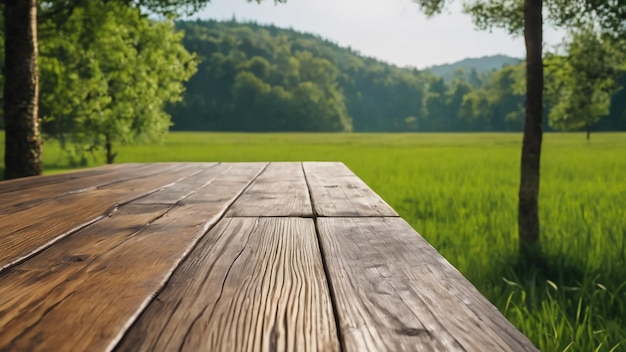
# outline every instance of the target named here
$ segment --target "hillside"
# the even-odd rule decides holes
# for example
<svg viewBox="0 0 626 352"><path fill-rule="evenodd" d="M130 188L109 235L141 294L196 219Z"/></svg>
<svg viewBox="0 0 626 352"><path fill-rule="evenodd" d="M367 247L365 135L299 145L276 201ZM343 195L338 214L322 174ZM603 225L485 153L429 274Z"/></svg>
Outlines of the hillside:
<svg viewBox="0 0 626 352"><path fill-rule="evenodd" d="M397 67L375 59L361 56L355 51L314 35L276 27L232 21L183 21L176 24L177 28L184 31L183 44L188 51L195 53L200 60L197 73L187 82L182 104L167 107L173 123L172 130L185 131L276 131L378 132L503 131L519 131L523 128L524 93L518 88L523 85L524 72L519 59L503 56L496 56L465 60L424 70ZM619 102L624 96L616 94L616 109L598 124L598 129L623 128L626 119L620 117ZM550 130L549 119L544 119L544 130Z"/></svg>
<svg viewBox="0 0 626 352"><path fill-rule="evenodd" d="M178 21L177 28L186 31L182 42L188 50L197 54L201 61L197 73L187 84L183 104L168 108L174 124L171 130L252 131L353 131L357 132L468 131L519 130L519 121L504 121L501 117L491 118L492 103L472 100L471 104L481 107L479 119L471 118L476 109L469 105L461 115L465 95L483 84L489 75L468 76L449 83L429 72L394 66L375 59L361 56L349 48L345 48L315 35L252 23L205 21ZM518 97L513 97L512 102L498 108L500 113L518 109ZM489 95L481 94L476 99L483 100Z"/></svg>
<svg viewBox="0 0 626 352"><path fill-rule="evenodd" d="M457 62L433 66L426 69L428 71L447 80L452 78L455 71L462 68L469 72L473 69L478 73L486 73L498 70L506 66L513 66L518 64L522 61L521 59L503 55L496 55L494 56L488 56L477 58L468 58Z"/></svg>
<svg viewBox="0 0 626 352"><path fill-rule="evenodd" d="M185 31L183 43L188 50L196 53L201 60L198 72L188 83L183 105L170 109L174 125L172 130L274 131L414 131L419 125L427 129L428 87L439 89L441 98L447 89L433 74L413 69L404 69L362 56L351 50L314 35L279 28L248 23L208 21L177 22L177 28Z"/></svg>

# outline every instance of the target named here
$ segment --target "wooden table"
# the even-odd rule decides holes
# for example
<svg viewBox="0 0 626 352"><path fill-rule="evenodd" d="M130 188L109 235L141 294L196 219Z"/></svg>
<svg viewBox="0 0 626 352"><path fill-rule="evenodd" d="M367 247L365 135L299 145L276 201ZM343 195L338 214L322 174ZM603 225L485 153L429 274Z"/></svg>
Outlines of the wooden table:
<svg viewBox="0 0 626 352"><path fill-rule="evenodd" d="M53 351L122 351L183 350L188 351L303 350L530 351L537 349L521 334L455 269L381 199L341 163L174 163L114 165L65 174L0 182L0 350Z"/></svg>

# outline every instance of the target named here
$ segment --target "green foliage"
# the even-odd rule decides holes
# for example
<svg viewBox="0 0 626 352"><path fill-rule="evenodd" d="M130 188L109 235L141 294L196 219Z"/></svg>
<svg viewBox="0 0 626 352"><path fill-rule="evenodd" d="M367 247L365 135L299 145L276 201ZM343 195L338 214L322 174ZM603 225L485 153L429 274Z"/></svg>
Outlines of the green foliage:
<svg viewBox="0 0 626 352"><path fill-rule="evenodd" d="M479 29L485 30L493 28L501 28L506 30L511 34L518 34L522 32L524 27L524 18L523 14L524 6L524 1L514 0L468 0L464 2L464 11L472 16L474 22Z"/></svg>
<svg viewBox="0 0 626 352"><path fill-rule="evenodd" d="M551 126L560 130L584 130L589 131L596 125L600 118L609 115L612 96L619 90L618 81L619 77L626 69L626 57L623 52L623 44L597 34L590 28L584 28L573 33L570 41L566 46L568 55L563 57L554 55L549 56L546 61L546 77L549 83L547 97L551 106L549 117Z"/></svg>
<svg viewBox="0 0 626 352"><path fill-rule="evenodd" d="M513 131L520 130L523 124L524 112L524 91L525 87L524 80L524 64L516 66L508 66L494 73L486 79L482 86L473 90L469 91L464 95L459 115L471 125L487 126L494 131Z"/></svg>
<svg viewBox="0 0 626 352"><path fill-rule="evenodd" d="M521 131L524 115L525 72L523 64L502 67L499 71L457 70L443 72L443 80L430 72L392 66L366 57L315 36L269 26L231 22L198 21L177 23L186 33L184 44L189 51L196 52L202 59L198 73L188 82L183 104L170 108L175 130L280 131L345 131L368 132L439 131ZM599 124L598 129L626 129L626 122L622 122L622 110L612 109L606 123ZM559 81L547 80L548 90ZM544 130L552 130L545 119ZM503 58L491 58L497 62L502 62ZM407 124L407 117L416 118ZM546 115L551 105L546 104Z"/></svg>
<svg viewBox="0 0 626 352"><path fill-rule="evenodd" d="M515 226L518 164L521 134L292 134L170 133L161 146L131 145L120 147L120 162L191 161L226 161L339 160L344 162L395 209L456 267L543 351L620 351L625 348L626 330L622 320L626 313L626 237L625 228L626 160L623 156L626 145L625 133L598 134L592 143L585 143L582 134L545 134L542 194L540 210L544 234L543 246L546 264L542 270L524 268L518 263ZM57 143L47 143L43 160L47 169L67 167Z"/></svg>
<svg viewBox="0 0 626 352"><path fill-rule="evenodd" d="M40 104L40 114L43 119L43 129L48 137L56 138L79 154L107 147L110 154L110 143L121 143L159 141L168 130L171 117L163 111L165 104L180 101L184 88L183 83L197 70L194 56L188 53L180 43L183 33L174 31L174 25L168 21L158 22L147 19L136 9L114 3L88 2L74 9L71 15L60 25L51 20L40 24L43 33L54 31L55 35L42 38L40 50L41 99Z"/></svg>
<svg viewBox="0 0 626 352"><path fill-rule="evenodd" d="M175 105L167 104L167 112L172 114L174 130L322 131L520 131L522 123L524 104L523 92L525 88L523 66L507 66L498 71L481 71L460 67L455 71L445 70L442 81L430 72L399 68L368 58L317 37L275 27L233 23L209 22L180 22L177 27L185 29L184 46L203 58L198 73L187 82L184 101ZM51 21L41 26L42 106L46 132L68 144L68 154L80 162L86 149L107 145L104 136L94 139L85 134L82 140L94 144L70 144L78 135L70 133L75 126L74 117L95 115L112 104L109 91L114 85L103 84L104 57L112 56L120 66L122 79L115 82L130 82L141 77L141 72L123 68L119 60L130 61L123 56L129 47L110 39L106 44L116 49L104 56L95 49L106 50L105 44L96 45L100 26L113 34L117 31L131 33L121 25L113 29L106 27L111 20L93 21L86 17L79 21L75 13L63 26ZM598 121L595 130L625 130L626 126L623 104L625 91L612 95L609 116ZM551 67L566 68L548 63L547 92L557 92L563 81L574 82L567 74L565 80L549 78ZM130 136L125 141L148 141L150 134ZM162 55L155 63L171 61L181 63L190 57L181 55L179 60L171 60ZM171 50L172 55L182 48L176 44L179 34L170 43L177 48ZM146 124L160 128L154 139L166 128L165 124ZM141 18L152 26L168 27L167 23L155 23ZM552 99L552 104L546 104L546 116L557 101ZM494 68L495 63L480 61L477 65L487 64ZM626 81L617 79L617 86L622 87ZM544 130L552 130L545 119ZM116 13L110 9L102 9L103 13ZM170 50L166 44L156 50ZM85 9L77 8L77 13L85 13ZM500 63L504 58L490 58ZM150 96L141 93L136 99ZM193 61L186 68L192 71ZM134 110L142 105L131 104ZM546 60L559 59L552 55ZM181 96L176 93L165 98ZM121 23L125 16L115 20Z"/></svg>
<svg viewBox="0 0 626 352"><path fill-rule="evenodd" d="M551 21L557 25L563 27L577 28L594 27L606 34L613 36L620 36L623 38L626 33L626 26L624 26L624 20L626 17L626 0L548 0L546 4Z"/></svg>
<svg viewBox="0 0 626 352"><path fill-rule="evenodd" d="M199 74L189 82L184 106L172 110L175 129L258 130L276 130L343 131L381 128L391 130L398 127L406 116L420 113L419 97L408 102L410 111L405 111L407 104L385 112L384 108L394 106L391 102L385 106L375 104L383 99L371 100L377 95L392 98L397 94L382 87L374 91L367 91L358 82L368 80L395 82L395 77L389 77L390 71L403 72L398 69L388 70L381 64L373 75L363 70L368 60L359 57L350 51L312 36L270 27L263 27L252 24L222 23L211 22L179 23L179 28L185 28L187 33L185 44L188 49L197 52L204 60ZM271 91L260 91L252 105L246 105L241 101L234 101L233 78L242 71L249 71L271 87ZM376 125L379 120L385 120L383 113L393 116L393 121ZM357 116L360 120L352 120L349 116ZM250 125L244 121L257 121Z"/></svg>
<svg viewBox="0 0 626 352"><path fill-rule="evenodd" d="M626 89L623 88L626 87L626 73L618 81L618 86L622 88L612 97L609 117L601 120L598 124L597 130L605 130L609 129L616 130L626 130Z"/></svg>
<svg viewBox="0 0 626 352"><path fill-rule="evenodd" d="M188 83L185 104L171 109L176 129L250 130L255 131L351 131L352 123L347 111L343 91L339 85L340 71L328 58L313 53L306 43L292 42L286 36L270 34L271 28L263 29L231 23L201 22L179 22L178 27L186 31L185 44L188 50L196 52L202 59L198 74Z"/></svg>
<svg viewBox="0 0 626 352"><path fill-rule="evenodd" d="M492 56L486 56L478 58L468 58L453 63L437 65L427 68L427 71L443 78L448 82L454 79L458 79L468 81L474 86L478 86L483 77L506 66L517 65L524 60L503 55L494 55Z"/></svg>
<svg viewBox="0 0 626 352"><path fill-rule="evenodd" d="M197 53L203 59L198 74L187 83L185 104L171 109L175 130L298 131L412 131L419 126L419 131L461 131L471 128L477 130L493 130L491 126L479 120L470 125L458 116L464 96L487 79L488 74L472 70L468 73L457 72L451 80L442 80L428 72L401 68L360 56L356 53L314 36L274 27L232 22L198 21L177 23L187 33L184 42L187 49ZM407 123L407 117L414 117L414 121Z"/></svg>
<svg viewBox="0 0 626 352"><path fill-rule="evenodd" d="M425 14L429 16L433 16L441 13L444 9L446 4L446 0L414 0L414 2L418 4L420 8Z"/></svg>
<svg viewBox="0 0 626 352"><path fill-rule="evenodd" d="M626 35L626 27L623 22L626 17L626 0L543 0L545 21L553 26L565 28L579 28L587 26L593 26L605 33L609 33L614 36L621 36ZM495 28L501 28L507 30L510 34L517 35L522 34L524 27L524 1L514 0L462 0L464 11L472 16L473 21L479 29L485 30ZM417 2L427 2L435 4L440 7L444 5L446 0L413 0ZM431 15L433 13L425 12Z"/></svg>

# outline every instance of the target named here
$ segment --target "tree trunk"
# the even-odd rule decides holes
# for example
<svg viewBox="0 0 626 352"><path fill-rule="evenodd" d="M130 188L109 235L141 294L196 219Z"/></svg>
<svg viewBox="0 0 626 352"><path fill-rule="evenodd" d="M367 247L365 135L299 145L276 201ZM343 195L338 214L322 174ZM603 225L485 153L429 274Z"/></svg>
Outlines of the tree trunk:
<svg viewBox="0 0 626 352"><path fill-rule="evenodd" d="M37 33L37 5L36 0L4 0L4 6L5 60L4 75L5 80L3 101L5 134L5 178L9 179L42 174L42 144L39 130L38 103Z"/></svg>
<svg viewBox="0 0 626 352"><path fill-rule="evenodd" d="M542 110L543 88L542 37L542 10L543 0L524 0L524 34L527 54L526 65L526 115L521 160L521 178L519 195L518 219L520 252L525 258L530 258L537 254L539 249L539 230L538 203L540 172L540 158L542 139Z"/></svg>
<svg viewBox="0 0 626 352"><path fill-rule="evenodd" d="M109 135L106 135L105 138L106 160L107 164L113 164L114 160L117 155L117 153L113 153L112 148L112 141Z"/></svg>
<svg viewBox="0 0 626 352"><path fill-rule="evenodd" d="M586 127L586 139L588 143L590 139L591 129L591 128L589 124L587 124Z"/></svg>

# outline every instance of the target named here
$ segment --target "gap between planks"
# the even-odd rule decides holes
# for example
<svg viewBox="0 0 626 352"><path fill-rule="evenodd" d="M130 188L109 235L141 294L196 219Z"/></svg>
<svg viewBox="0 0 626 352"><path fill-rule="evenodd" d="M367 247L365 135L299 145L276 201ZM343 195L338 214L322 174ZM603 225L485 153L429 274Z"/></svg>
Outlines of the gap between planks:
<svg viewBox="0 0 626 352"><path fill-rule="evenodd" d="M302 169L307 187L312 208L314 228L317 245L321 258L322 266L324 273L324 279L329 290L330 299L335 327L339 344L339 351L346 352L347 350L340 323L337 306L337 299L334 288L330 279L328 264L326 258L326 254L321 243L321 238L318 223L318 216L315 205L315 200L313 199L311 186L308 179L306 171L304 167L304 163L301 163Z"/></svg>
<svg viewBox="0 0 626 352"><path fill-rule="evenodd" d="M189 177L192 177L213 167L217 164L212 165L187 176L180 177L172 181L142 192L110 205L104 209L98 214L88 215L93 218L86 219L70 228L62 231L61 233L55 236L45 236L50 238L46 240L45 238L37 244L32 246L35 249L31 249L20 255L13 255L13 257L3 258L0 259L0 274L7 270L23 263L36 256L60 241L110 216L123 206L158 192L175 184ZM33 226L30 225L25 228L18 228L0 237L4 237L4 240L11 240L11 235L21 232ZM182 163L179 165L173 166L174 172L179 173L187 167L191 167L190 163ZM129 179L124 182L131 182L137 179L148 178L155 176L157 174L150 174L149 176L139 177L135 179ZM39 204L41 205L49 204L48 200ZM80 192L72 195L80 196ZM97 187L93 189L101 189ZM112 185L119 183L115 182ZM22 211L29 211L27 209ZM55 201L54 199L49 202Z"/></svg>
<svg viewBox="0 0 626 352"><path fill-rule="evenodd" d="M315 241L320 252L324 274L329 292L332 307L332 311L338 339L340 343L340 350L346 351L344 335L340 326L339 313L337 306L337 295L330 279L330 272L326 258L328 254L324 252L319 225L319 220L325 218L363 219L364 218L397 218L400 216L375 216L371 215L367 216L319 216L316 211L315 201L305 168L304 163L300 163L308 194L309 199L311 203L312 212L312 216L303 216L299 218L312 219L315 227ZM135 316L130 316L127 325L120 332L116 339L111 340L110 348L117 346L126 333L130 330L150 305L154 303L158 296L170 282L172 276L179 269L182 264L196 249L202 240L220 221L224 220L225 216L230 209L244 194L259 177L263 174L270 164L266 163L262 170L257 173L228 205L216 221L201 234L198 239L173 267L160 286L146 304L138 308ZM244 218L298 218L295 216L245 216ZM164 188L161 188L151 193L156 193ZM137 198L141 198L149 195L146 194ZM159 203L149 203L152 205ZM97 222L100 218L93 221Z"/></svg>
<svg viewBox="0 0 626 352"><path fill-rule="evenodd" d="M162 248L167 248L172 245L180 247L187 242L185 251L176 251L171 253L178 254L176 259L170 254L166 260L172 263L167 265L159 264L160 268L156 274L162 276L156 279L150 279L151 283L148 283L145 279L115 275L113 276L106 274L106 270L121 270L124 265L113 258L129 258L130 262L137 262L137 264L157 264L164 260L163 254L169 254L161 251L161 255L155 252L156 255L137 256L130 253L136 253L137 245L141 246L142 238L146 238L146 234L141 235L141 232L148 228L145 222L141 222L145 227L141 229L136 229L130 226L127 230L134 230L134 235L127 238L128 245L120 246L114 245L115 251L107 251L102 257L111 257L106 260L93 259L82 255L67 257L64 247L56 246L51 249L46 257L38 256L35 260L42 263L37 265L30 261L23 264L34 266L34 269L39 268L47 272L48 265L42 265L43 262L48 261L60 264L62 268L67 260L68 265L79 266L89 265L91 259L100 261L99 265L92 266L90 275L85 277L88 281L90 276L94 276L94 280L102 279L103 275L123 286L124 282L131 284L128 293L110 292L116 297L123 298L127 302L124 309L124 302L108 297L109 293L104 296L102 292L95 287L91 287L89 282L82 284L75 278L62 285L73 286L64 288L58 285L60 291L70 292L70 295L65 297L60 301L51 305L43 306L46 300L40 300L36 305L28 305L28 309L38 310L40 315L43 311L42 319L50 315L59 316L59 314L66 316L62 311L69 312L67 310L73 311L72 305L89 302L89 300L94 299L100 302L100 310L106 307L105 311L100 312L99 320L102 320L100 327L81 327L81 325L76 326L74 320L69 321L76 327L73 336L66 336L63 343L70 347L72 343L79 344L84 347L76 349L92 349L85 346L89 346L96 347L91 344L96 343L102 349L109 349L114 346L120 335L123 334L154 296L155 292L159 291L167 281L172 273L178 266L183 259L190 253L197 241L182 242L182 244L171 236L161 236L161 241L170 241L170 245L166 245ZM188 226L186 231L190 233L187 237L191 236L198 239L208 232L206 230L216 223L219 216L223 216L226 206L232 203L233 200L241 194L247 185L249 185L263 170L263 166L259 165L252 170L237 174L238 176L236 181L220 179L219 175L224 176L226 170L219 173L212 177L212 181L209 181L203 186L195 192L188 193L182 196L176 203L189 199L189 206L194 207L197 201L204 203L208 202L214 204L203 211L209 213L210 217L201 217L211 220L206 220L205 227L200 229L199 233ZM0 333L0 341L4 341L8 338L9 343L24 343L28 344L30 339L26 338L31 335L36 334L41 341L58 341L63 335L49 333L58 330L59 325L47 319L48 328L34 325L28 327L28 329L19 334L19 330L11 332L8 326L5 326L4 333ZM156 233L164 230L163 225L167 225L168 220L160 221L176 207L172 204L168 207L163 207L155 206L149 203L145 204L137 204L130 207L130 214L135 214L132 209L142 209L146 210L151 209L152 212L164 213L149 221L149 224L154 223L157 228L147 232ZM204 191L205 194L198 194L206 185L213 184L220 189L232 189L233 195L226 198L222 195L210 195L213 193ZM17 277L21 275L28 275L29 270L12 270L5 273ZM84 242L88 240L82 236L69 236L64 243L68 241L75 242ZM31 301L37 298L32 296L32 294L26 295L23 294L15 296L15 293L13 299L17 299L19 303L23 297L30 297ZM12 280L6 275L0 275L0 279L5 280L9 283L17 284L18 280ZM27 339L19 338L14 342L8 335L15 334L15 332ZM96 250L93 246L87 247L80 246L80 251ZM7 314L16 309L14 305L9 302L4 302L13 308L5 311ZM36 285L38 280L33 281L24 281L23 285ZM0 285L0 291L8 289L10 293L10 285L6 286ZM65 302L65 298L72 296L73 303ZM231 169L236 170L238 166L227 165L227 170ZM189 219L188 225L194 225L197 220ZM28 289L19 285L13 289L20 290ZM144 216L145 211L140 211L135 217L140 216ZM50 256L51 252L57 252L56 259ZM13 326L23 324L14 319ZM121 308L123 314L115 318ZM30 314L25 317L27 321L33 317ZM145 288L143 284L137 286L137 281L144 282ZM113 269L104 270L109 264ZM160 193L152 198L160 199ZM215 207L219 208L217 213L212 211ZM128 297L134 302L129 305ZM184 185L181 184L179 188L185 189ZM100 243L95 247L99 247L105 243ZM154 208L164 208L162 211ZM58 260L60 254L63 260ZM138 288L143 292L137 293ZM97 235L97 231L90 236ZM191 232L197 233L197 235L191 234ZM63 277L57 279L63 281ZM31 346L33 350L37 346ZM53 269L50 273L55 274ZM101 224L100 227L107 227ZM208 169L203 171L208 173ZM135 251L130 250L135 247ZM56 285L52 281L50 284ZM80 319L80 315L75 317ZM37 272L34 272L36 278ZM11 318L5 315L5 318ZM32 292L29 288L27 291ZM101 324L109 324L104 326ZM38 346L41 348L46 346ZM101 298L96 299L96 296Z"/></svg>
<svg viewBox="0 0 626 352"><path fill-rule="evenodd" d="M163 285L155 291L150 299L138 312L135 316L130 318L127 325L111 342L107 350L118 350L127 333L135 326L144 314L146 314L148 308L157 300L159 296L168 285L173 275L180 269L182 264L187 260L192 253L194 253L202 242L206 235L226 218L226 215L230 209L242 196L251 186L265 171L270 166L268 161L263 167L242 189L234 199L223 210L214 223L207 227L189 250L180 260L177 265L173 268L163 282Z"/></svg>
<svg viewBox="0 0 626 352"><path fill-rule="evenodd" d="M304 163L300 162L300 170L306 186L306 190L310 203L311 211L311 215L299 216L288 215L282 216L239 216L232 213L231 209L236 206L238 201L246 196L246 192L254 186L254 184L270 166L271 163L266 164L264 168L247 185L235 199L228 206L212 227L206 230L185 256L172 271L164 283L151 299L141 310L124 331L120 332L115 342L110 345L114 350L127 349L129 341L127 339L133 339L134 335L132 330L139 328L138 324L146 325L143 321L144 315L149 314L152 305L159 300L159 296L171 285L172 279L178 271L183 270L186 261L189 260L198 249L211 231L224 221L250 220L257 219L257 221L276 219L311 219L314 233L314 244L319 253L324 278L320 278L326 285L331 306L332 322L337 333L335 336L338 341L338 351L346 351L345 345L339 323L334 291L329 280L329 272L320 241L320 234L318 228L317 216L315 212L314 202L310 187L304 167Z"/></svg>
<svg viewBox="0 0 626 352"><path fill-rule="evenodd" d="M325 281L313 225L312 219L288 218L260 219L249 218L223 218L178 268L163 291L158 296L157 303L149 307L116 348L122 351L147 350L260 350L339 350L329 292Z"/></svg>

